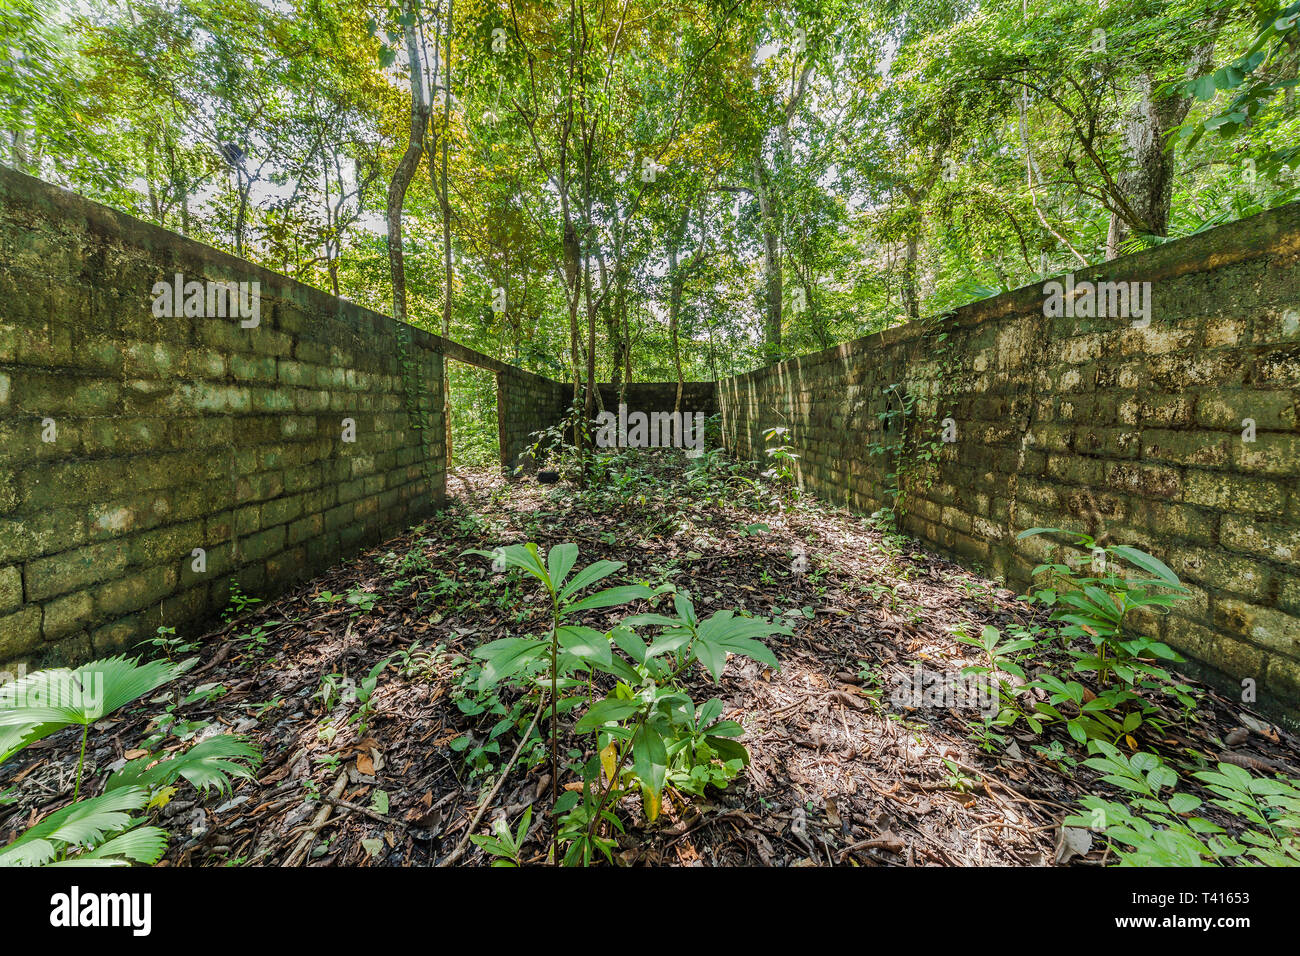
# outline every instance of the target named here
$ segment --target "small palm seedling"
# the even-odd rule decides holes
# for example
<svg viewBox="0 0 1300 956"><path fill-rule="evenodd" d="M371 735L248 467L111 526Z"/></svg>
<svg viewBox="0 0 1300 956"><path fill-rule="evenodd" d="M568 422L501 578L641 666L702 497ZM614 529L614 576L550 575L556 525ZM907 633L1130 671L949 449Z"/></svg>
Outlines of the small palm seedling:
<svg viewBox="0 0 1300 956"><path fill-rule="evenodd" d="M38 866L50 864L105 865L154 864L166 850L167 834L158 827L144 824L143 812L167 802L182 777L202 791L232 789L232 777L251 777L249 766L259 754L241 738L221 734L167 756L150 755L132 760L108 778L102 795L81 799L88 732L97 721L178 677L180 668L166 661L141 662L115 657L92 662L74 669L59 668L37 671L0 688L0 763L32 744L70 726L82 729L72 802L42 819L0 850L0 866Z"/></svg>

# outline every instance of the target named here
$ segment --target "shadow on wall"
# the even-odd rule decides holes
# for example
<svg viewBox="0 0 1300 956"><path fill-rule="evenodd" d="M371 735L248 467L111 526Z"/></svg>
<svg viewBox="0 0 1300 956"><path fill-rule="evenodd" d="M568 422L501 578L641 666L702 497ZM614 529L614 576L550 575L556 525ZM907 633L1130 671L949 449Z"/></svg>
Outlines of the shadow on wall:
<svg viewBox="0 0 1300 956"><path fill-rule="evenodd" d="M1202 674L1238 695L1247 679L1259 689L1258 706L1294 716L1300 709L1300 450L1300 204L1293 204L1051 283L1030 287L717 383L726 441L736 456L763 460L763 429L785 424L802 488L869 513L889 504L890 472L905 473L902 527L932 547L1022 588L1051 546L1045 538L1015 539L1032 525L1071 528L1142 548L1167 561L1194 596L1157 624L1161 638L1200 663ZM883 428L901 390L914 401L903 455L871 454L895 443ZM1144 289L1144 316L1114 310L1124 289ZM1073 307L1051 302L1054 287L1074 290Z"/></svg>

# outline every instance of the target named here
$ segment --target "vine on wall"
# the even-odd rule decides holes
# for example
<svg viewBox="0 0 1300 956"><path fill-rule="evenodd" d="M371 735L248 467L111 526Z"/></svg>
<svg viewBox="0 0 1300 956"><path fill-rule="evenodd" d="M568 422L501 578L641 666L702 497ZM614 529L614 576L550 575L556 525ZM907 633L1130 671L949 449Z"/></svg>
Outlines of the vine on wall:
<svg viewBox="0 0 1300 956"><path fill-rule="evenodd" d="M943 330L943 322L954 314L948 311L927 319L903 368L912 368L916 354L923 348L934 360L937 372L930 383L936 411L932 418L921 419L918 413L919 398L901 382L893 382L883 389L885 406L876 416L880 426L879 437L868 445L869 455L884 455L886 460L885 493L889 502L876 513L877 521L883 526L900 532L910 497L930 489L938 475L938 466L944 441L945 421L953 415L939 413L952 373L957 366L952 353L949 331Z"/></svg>

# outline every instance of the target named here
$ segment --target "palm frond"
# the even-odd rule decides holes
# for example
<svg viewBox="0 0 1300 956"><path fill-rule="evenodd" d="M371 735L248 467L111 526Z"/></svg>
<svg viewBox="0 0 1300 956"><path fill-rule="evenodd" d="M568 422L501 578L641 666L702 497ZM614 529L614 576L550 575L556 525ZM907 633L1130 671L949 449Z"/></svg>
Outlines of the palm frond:
<svg viewBox="0 0 1300 956"><path fill-rule="evenodd" d="M70 859L51 864L65 866L114 865L128 865L133 862L145 865L154 865L162 856L167 848L168 834L156 826L144 826L131 829L117 835L97 846Z"/></svg>
<svg viewBox="0 0 1300 956"><path fill-rule="evenodd" d="M37 671L5 686L0 701L0 763L24 747L69 726L87 726L177 677L180 671L168 661L145 662L118 656L90 662L74 669L54 668Z"/></svg>
<svg viewBox="0 0 1300 956"><path fill-rule="evenodd" d="M130 812L142 810L148 802L149 792L139 787L128 787L106 793L97 797L81 800L50 814L0 851L0 866L39 866L52 861L64 847L98 845L109 835L127 829L133 822Z"/></svg>
<svg viewBox="0 0 1300 956"><path fill-rule="evenodd" d="M107 783L107 791L112 791L122 787L139 786L152 790L172 784L181 776L202 792L215 789L222 793L229 792L233 785L232 777L248 779L254 775L245 761L255 766L260 760L260 752L243 737L227 734L207 738L182 753L154 762L154 757L145 757L131 761L110 777Z"/></svg>

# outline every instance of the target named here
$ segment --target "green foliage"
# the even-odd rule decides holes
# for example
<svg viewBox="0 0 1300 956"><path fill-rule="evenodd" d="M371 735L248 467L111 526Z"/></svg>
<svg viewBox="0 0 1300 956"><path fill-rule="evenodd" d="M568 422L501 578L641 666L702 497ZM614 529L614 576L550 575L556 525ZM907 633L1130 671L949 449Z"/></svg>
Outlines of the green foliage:
<svg viewBox="0 0 1300 956"><path fill-rule="evenodd" d="M1260 10L1256 36L1245 53L1216 70L1199 76L1182 84L1182 93L1199 101L1213 101L1219 92L1231 93L1229 101L1217 112L1200 120L1184 124L1180 131L1189 146L1195 146L1205 132L1214 132L1223 139L1237 138L1253 125L1257 127L1264 121L1273 126L1279 125L1280 117L1270 114L1268 107L1278 94L1293 90L1299 80L1294 76L1282 78L1275 70L1295 49L1300 39L1300 1L1279 8L1264 7ZM1289 147L1264 155L1259 165L1261 171L1300 160L1300 146L1293 142Z"/></svg>
<svg viewBox="0 0 1300 956"><path fill-rule="evenodd" d="M673 614L635 613L603 633L578 622L588 612L656 597L655 591L642 585L615 586L583 597L581 593L623 568L618 562L599 561L574 572L579 550L572 544L555 545L544 557L532 543L479 554L525 572L544 586L550 605L548 634L542 639L510 636L483 645L473 654L481 663L477 687L486 692L508 683L527 694L550 690L552 769L558 782L558 714L574 714L573 732L591 736L591 745L577 767L583 784L581 791L567 790L554 804L558 842L567 844L563 862L587 864L600 854L609 859L613 844L607 828L623 829L615 809L624 796L639 794L643 814L650 823L658 817L666 786L697 795L710 785L724 785L748 763L748 752L735 740L743 731L736 722L720 719L721 702L715 699L697 706L683 688L682 677L699 664L716 683L730 653L741 654L774 668L780 666L761 638L791 632L787 626L722 610L700 620L688 593L673 593ZM659 631L647 641L637 632L640 628ZM596 689L598 678L602 686L613 685L601 695Z"/></svg>
<svg viewBox="0 0 1300 956"><path fill-rule="evenodd" d="M1114 743L1133 736L1144 723L1151 720L1158 729L1164 725L1150 694L1169 695L1190 712L1196 705L1189 687L1176 680L1160 662L1182 661L1173 649L1139 630L1131 620L1135 612L1165 613L1188 594L1174 573L1158 559L1129 545L1098 547L1091 535L1046 528L1033 528L1019 534L1019 539L1041 534L1064 534L1091 554L1085 565L1068 561L1039 565L1032 574L1044 584L1033 591L1032 600L1052 609L1050 618L1062 624L1061 637L1077 642L1067 645L1073 672L1092 683L1091 689L1075 679L1048 674L1040 677L1034 686L1047 690L1049 700L1035 704L1034 718L1062 722L1076 741L1104 740Z"/></svg>
<svg viewBox="0 0 1300 956"><path fill-rule="evenodd" d="M67 14L52 0L10 0L0 14L0 129L0 161L375 309L394 307L385 240L364 225L382 205L411 132L407 36L430 65L446 43L454 50L450 95L430 104L419 171L404 190L405 294L409 321L457 340L551 378L585 381L588 349L599 381L717 379L784 355L814 351L1116 254L1108 242L1112 219L1144 245L1294 199L1297 128L1294 94L1295 4L1207 0L1067 0L967 2L828 0L719 5L699 0L668 6L634 2L617 18L581 1L573 14L592 28L572 33L564 6L540 4L515 17L475 4L359 5L138 0ZM452 367L450 406L454 462L491 463L496 432L488 376ZM427 452L433 382L414 367L406 334L399 343L405 409ZM1170 184L1167 221L1145 222L1145 184ZM446 221L456 276L445 288L441 226ZM1134 159L1123 147L1136 140L1162 146Z"/></svg>
<svg viewBox="0 0 1300 956"><path fill-rule="evenodd" d="M178 677L180 670L167 661L138 662L116 657L91 662L74 669L38 670L0 689L0 763L32 744L68 727L82 728L72 803L51 813L0 851L0 866L153 864L166 852L166 833L146 822L142 812L169 799L174 782L183 777L200 790L229 791L232 777L252 777L248 767L258 759L257 752L241 739L230 735L213 736L183 751L134 759L108 778L104 793L95 797L80 799L88 733L92 724Z"/></svg>
<svg viewBox="0 0 1300 956"><path fill-rule="evenodd" d="M1241 824L1240 833L1231 833L1207 818L1193 814L1204 805L1199 797L1177 789L1178 775L1153 755L1140 752L1126 758L1117 748L1103 741L1090 741L1086 766L1099 772L1102 780L1133 795L1124 802L1089 796L1080 801L1090 813L1067 817L1064 824L1101 831L1124 866L1209 866L1235 864L1274 866L1300 866L1300 780L1254 776L1232 764L1219 762L1216 770L1198 770L1191 775L1211 793L1210 803L1227 811Z"/></svg>
<svg viewBox="0 0 1300 956"><path fill-rule="evenodd" d="M771 464L768 470L763 473L763 477L768 478L788 494L793 495L797 493L796 483L797 479L796 464L800 456L793 451L793 446L784 443L774 444L785 440L790 435L790 430L783 426L776 426L763 430L765 445L765 453Z"/></svg>
<svg viewBox="0 0 1300 956"><path fill-rule="evenodd" d="M166 657L169 661L173 661L196 650L198 645L177 636L175 627L159 626L156 630L156 637L141 641L141 646L149 646Z"/></svg>
<svg viewBox="0 0 1300 956"><path fill-rule="evenodd" d="M517 829L512 833L505 819L497 819L492 836L475 834L470 836L471 841L495 858L493 867L515 867L520 866L522 847L531 825L533 807L529 806L523 811Z"/></svg>
<svg viewBox="0 0 1300 956"><path fill-rule="evenodd" d="M160 758L156 755L150 755L130 761L108 778L106 793L125 787L141 787L152 793L157 793L183 778L202 793L213 791L224 794L231 792L235 778L253 779L251 768L261 759L258 750L239 736L219 734L204 739L185 750L176 752Z"/></svg>
<svg viewBox="0 0 1300 956"><path fill-rule="evenodd" d="M223 620L229 621L242 615L261 602L260 598L246 595L237 583L232 582L229 587L228 605L222 614Z"/></svg>

